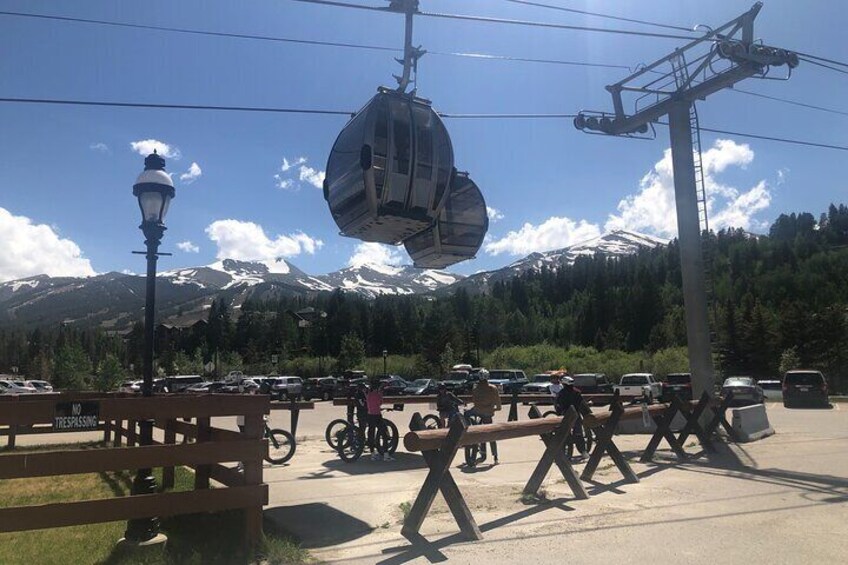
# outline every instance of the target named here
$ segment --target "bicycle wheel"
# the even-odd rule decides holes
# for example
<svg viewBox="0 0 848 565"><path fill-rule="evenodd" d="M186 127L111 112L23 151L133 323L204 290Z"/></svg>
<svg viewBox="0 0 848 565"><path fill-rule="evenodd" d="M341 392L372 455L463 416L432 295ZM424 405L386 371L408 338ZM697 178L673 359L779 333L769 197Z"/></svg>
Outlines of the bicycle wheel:
<svg viewBox="0 0 848 565"><path fill-rule="evenodd" d="M584 426L584 433L586 448L587 453L591 453L594 442L594 434L591 428Z"/></svg>
<svg viewBox="0 0 848 565"><path fill-rule="evenodd" d="M345 422L345 428L337 432L338 444L337 452L342 460L348 463L358 460L365 448L365 436L363 431L355 426Z"/></svg>
<svg viewBox="0 0 848 565"><path fill-rule="evenodd" d="M399 443L399 432L396 425L391 420L383 419L384 425L382 428L384 430L385 438L385 452L391 454L395 453Z"/></svg>
<svg viewBox="0 0 848 565"><path fill-rule="evenodd" d="M338 441L337 443L338 432L342 431L344 427L348 425L348 421L344 419L337 419L330 422L325 431L325 439L327 443L332 449L337 450L338 448Z"/></svg>
<svg viewBox="0 0 848 565"><path fill-rule="evenodd" d="M441 427L441 423L438 417L432 414L428 414L422 418L425 429L437 429Z"/></svg>
<svg viewBox="0 0 848 565"><path fill-rule="evenodd" d="M265 458L269 463L278 465L283 464L290 460L294 455L296 448L296 444L294 436L290 432L279 429L273 429L268 432L268 451Z"/></svg>

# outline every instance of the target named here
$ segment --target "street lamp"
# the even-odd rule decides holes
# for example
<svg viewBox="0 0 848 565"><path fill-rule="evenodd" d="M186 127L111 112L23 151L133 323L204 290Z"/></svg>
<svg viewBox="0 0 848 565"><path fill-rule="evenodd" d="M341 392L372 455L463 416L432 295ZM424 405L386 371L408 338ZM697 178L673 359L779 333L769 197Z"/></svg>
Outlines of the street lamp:
<svg viewBox="0 0 848 565"><path fill-rule="evenodd" d="M387 360L388 352L385 348L382 352L384 369L383 375L388 377L387 368Z"/></svg>
<svg viewBox="0 0 848 565"><path fill-rule="evenodd" d="M174 183L165 171L165 160L155 151L144 160L145 167L133 187L133 193L137 198L142 217L141 229L145 237L146 251L133 253L145 254L147 261L145 317L144 327L145 335L145 343L143 355L143 378L142 393L143 397L151 397L153 393L153 369L156 265L159 254L158 249L165 230L164 220L171 200L175 195ZM151 517L129 520L124 538L129 542L137 544L148 544L165 540L164 536L159 533L159 517ZM132 495L154 494L156 487L155 479L150 468L138 469L132 488ZM153 420L146 419L139 422L140 432L140 445L148 446L153 444Z"/></svg>

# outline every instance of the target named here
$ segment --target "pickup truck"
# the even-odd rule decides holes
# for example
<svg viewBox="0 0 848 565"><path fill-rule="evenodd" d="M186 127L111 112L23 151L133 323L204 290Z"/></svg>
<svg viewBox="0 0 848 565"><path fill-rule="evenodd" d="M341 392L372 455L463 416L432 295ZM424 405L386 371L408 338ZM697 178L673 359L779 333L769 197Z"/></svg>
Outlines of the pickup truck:
<svg viewBox="0 0 848 565"><path fill-rule="evenodd" d="M627 396L646 396L649 403L662 398L662 383L655 378L653 374L647 373L630 373L622 376L620 384L614 386L614 390L618 390L620 395Z"/></svg>

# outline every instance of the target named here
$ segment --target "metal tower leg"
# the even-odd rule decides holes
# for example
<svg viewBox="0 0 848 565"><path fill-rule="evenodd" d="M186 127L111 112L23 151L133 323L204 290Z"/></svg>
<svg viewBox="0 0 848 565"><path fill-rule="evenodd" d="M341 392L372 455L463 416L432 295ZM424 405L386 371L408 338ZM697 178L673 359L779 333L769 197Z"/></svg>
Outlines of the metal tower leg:
<svg viewBox="0 0 848 565"><path fill-rule="evenodd" d="M698 186L696 180L689 101L679 101L672 104L668 115L671 142L679 240L689 360L692 373L693 397L699 397L705 391L712 395L714 386L714 371L712 359L704 265L701 241L701 234L698 201Z"/></svg>

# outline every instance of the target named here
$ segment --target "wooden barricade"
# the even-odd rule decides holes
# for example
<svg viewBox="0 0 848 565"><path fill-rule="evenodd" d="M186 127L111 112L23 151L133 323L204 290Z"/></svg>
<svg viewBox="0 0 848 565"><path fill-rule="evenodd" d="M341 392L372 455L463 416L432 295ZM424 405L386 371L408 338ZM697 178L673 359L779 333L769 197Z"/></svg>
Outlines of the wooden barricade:
<svg viewBox="0 0 848 565"><path fill-rule="evenodd" d="M577 499L587 499L588 495L570 463L565 457L563 447L569 436L578 413L571 407L564 417L481 425L467 427L464 418L453 418L449 428L436 430L411 430L404 438L404 446L408 452L421 452L429 468L429 472L403 525L402 532L405 536L418 534L438 491L442 493L450 510L460 529L467 538L474 540L482 539L482 534L450 472L450 466L459 448L484 443L538 435L547 447L524 488L524 494L537 494L540 487L552 465L556 464ZM416 428L421 415L415 414L411 427Z"/></svg>
<svg viewBox="0 0 848 565"><path fill-rule="evenodd" d="M184 492L163 492L106 499L0 509L0 533L142 518L152 516L164 517L185 514L240 509L245 512L245 542L251 547L261 540L262 508L268 501L268 486L262 482L262 461L267 452L267 442L264 438L263 415L270 413L268 396L230 395L158 395L151 398L81 395L71 393L49 399L4 403L0 412L0 425L23 426L46 424L53 421L57 402L80 400L98 403L99 419L109 423L99 426L114 446L96 449L0 454L0 479L38 477L162 467L164 488L173 487L175 466L195 468L195 490ZM152 419L164 432L164 440L148 446L132 446L138 441L137 422ZM215 428L210 424L213 416L245 416L245 433ZM235 461L243 462L243 474L221 464ZM193 443L176 443L178 432L194 439ZM209 479L215 479L222 486L209 489ZM194 418L198 423L185 422L184 418ZM123 438L128 442L121 448Z"/></svg>

